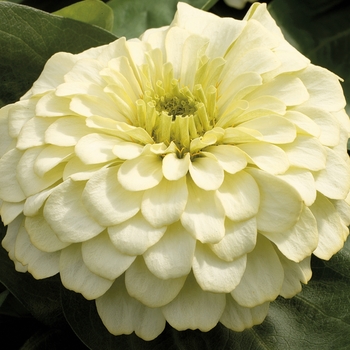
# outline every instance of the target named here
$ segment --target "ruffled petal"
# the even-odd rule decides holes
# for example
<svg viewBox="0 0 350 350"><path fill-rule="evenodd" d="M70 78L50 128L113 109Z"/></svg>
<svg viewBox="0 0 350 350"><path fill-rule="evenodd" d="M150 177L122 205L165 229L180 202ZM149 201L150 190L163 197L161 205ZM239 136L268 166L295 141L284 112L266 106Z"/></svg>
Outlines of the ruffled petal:
<svg viewBox="0 0 350 350"><path fill-rule="evenodd" d="M154 245L147 250L143 255L146 264L149 270L160 279L177 278L186 275L190 272L192 264L195 249L196 241L182 226L179 222L168 227L163 237Z"/></svg>
<svg viewBox="0 0 350 350"><path fill-rule="evenodd" d="M117 225L108 227L108 231L111 241L119 251L125 254L134 256L143 254L147 249L159 241L166 230L166 227L155 228L148 223L143 217L141 213L138 213L130 219L123 222Z"/></svg>
<svg viewBox="0 0 350 350"><path fill-rule="evenodd" d="M138 257L136 261L127 270L125 274L125 284L129 295L138 300L145 305L153 308L162 306L167 304L173 300L182 288L185 282L187 275L177 278L161 279L152 274L148 269L142 257Z"/></svg>
<svg viewBox="0 0 350 350"><path fill-rule="evenodd" d="M207 246L197 242L192 266L194 275L199 286L205 291L220 293L229 293L238 285L245 270L247 260L246 255L244 255L235 260L229 262L222 260L210 250Z"/></svg>
<svg viewBox="0 0 350 350"><path fill-rule="evenodd" d="M113 284L109 290L100 297L96 299L96 303L97 311L103 323L110 333L116 335L136 333L136 335L145 340L151 340L157 337L165 328L165 320L160 308L150 308L144 305L135 299L129 296L126 290L123 277L119 277Z"/></svg>
<svg viewBox="0 0 350 350"><path fill-rule="evenodd" d="M275 300L279 294L284 280L284 271L278 256L270 242L265 238L259 235L255 249L247 255L247 263L245 272L240 283L231 293L232 296L239 305L246 307L254 307L262 304L266 302Z"/></svg>
<svg viewBox="0 0 350 350"><path fill-rule="evenodd" d="M75 182L69 179L56 187L47 200L44 209L44 216L47 222L54 231L60 240L64 242L81 242L91 238L102 232L104 228L100 225L92 218L84 207L81 201L81 198L85 183Z"/></svg>
<svg viewBox="0 0 350 350"><path fill-rule="evenodd" d="M225 308L226 300L225 294L219 293L213 293L204 291L200 288L192 274L189 274L183 288L174 300L168 304L162 307L162 311L167 321L171 326L179 331L189 329L198 329L204 332L208 331L214 327L218 322Z"/></svg>
<svg viewBox="0 0 350 350"><path fill-rule="evenodd" d="M102 295L110 288L113 283L113 281L102 277L95 274L88 269L83 260L81 250L81 244L72 244L61 251L59 264L59 268L62 284L68 289L82 294L88 300L96 299Z"/></svg>

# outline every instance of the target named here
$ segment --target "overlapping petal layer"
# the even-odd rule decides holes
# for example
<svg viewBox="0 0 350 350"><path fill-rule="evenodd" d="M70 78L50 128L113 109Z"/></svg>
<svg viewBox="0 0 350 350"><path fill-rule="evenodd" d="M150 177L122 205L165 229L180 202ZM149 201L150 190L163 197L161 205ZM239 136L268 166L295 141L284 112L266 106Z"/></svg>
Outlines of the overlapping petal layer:
<svg viewBox="0 0 350 350"><path fill-rule="evenodd" d="M341 248L347 236L350 219L350 165L346 152L350 123L344 110L345 102L337 76L324 69L313 65L286 42L264 5L254 4L242 21L220 18L179 2L177 14L170 26L146 31L141 38L128 41L122 38L108 45L91 49L77 55L58 53L51 58L30 91L18 102L0 109L0 181L1 217L9 229L2 243L18 271L29 271L38 280L59 273L64 286L96 301L98 312L107 329L114 335L135 333L147 341L162 333L166 321L177 330L194 329L208 331L220 322L237 332L262 322L268 311L268 304L278 296L293 297L311 277L310 258L312 253L327 260Z"/></svg>

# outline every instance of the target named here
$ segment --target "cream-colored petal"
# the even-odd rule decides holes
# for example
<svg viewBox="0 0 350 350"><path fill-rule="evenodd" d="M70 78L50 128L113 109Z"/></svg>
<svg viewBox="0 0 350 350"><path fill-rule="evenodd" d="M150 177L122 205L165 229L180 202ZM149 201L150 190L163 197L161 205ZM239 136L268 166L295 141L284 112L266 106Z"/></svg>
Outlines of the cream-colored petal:
<svg viewBox="0 0 350 350"><path fill-rule="evenodd" d="M253 307L244 307L240 305L233 299L231 295L227 294L226 297L226 306L224 311L219 321L226 327L236 332L241 332L246 329L258 324L261 324L267 315L269 307L269 302L266 302L260 305Z"/></svg>
<svg viewBox="0 0 350 350"><path fill-rule="evenodd" d="M81 244L72 244L61 251L59 266L60 275L63 286L68 289L82 294L86 299L91 300L98 298L106 292L110 288L113 283L113 281L94 274L88 269L83 260L81 250Z"/></svg>
<svg viewBox="0 0 350 350"><path fill-rule="evenodd" d="M325 147L327 153L326 168L314 174L315 179L316 189L324 195L330 198L335 199L344 199L347 195L349 191L350 185L350 166L349 162L345 162L339 155L332 150Z"/></svg>
<svg viewBox="0 0 350 350"><path fill-rule="evenodd" d="M141 255L150 247L159 241L166 229L166 227L155 228L148 223L143 217L141 213L139 213L118 225L108 227L108 231L111 241L120 252L129 255Z"/></svg>
<svg viewBox="0 0 350 350"><path fill-rule="evenodd" d="M302 287L301 283L305 284L311 279L312 273L310 264L311 260L311 256L307 257L303 260L298 263L288 260L284 255L277 252L279 256L280 261L284 270L284 279L280 294L282 296L285 298L291 298L301 291Z"/></svg>
<svg viewBox="0 0 350 350"><path fill-rule="evenodd" d="M69 107L70 101L68 98L56 96L53 92L48 92L39 99L35 107L35 115L38 117L58 117L67 116L73 114Z"/></svg>
<svg viewBox="0 0 350 350"><path fill-rule="evenodd" d="M64 164L59 164L48 172L46 172L44 176L40 176L36 174L34 167L35 161L39 155L43 150L45 146L30 148L24 152L21 158L18 163L16 171L17 178L23 191L27 197L36 194L41 191L46 189L61 179L64 166Z"/></svg>
<svg viewBox="0 0 350 350"><path fill-rule="evenodd" d="M66 147L71 146L75 146L79 139L88 134L92 132L91 129L86 126L85 122L85 118L77 116L68 116L66 117L62 117L56 120L46 129L45 134L45 143Z"/></svg>
<svg viewBox="0 0 350 350"><path fill-rule="evenodd" d="M1 203L0 207L0 211L1 219L5 226L7 225L14 220L17 216L23 212L24 204L24 202L14 203L5 201Z"/></svg>
<svg viewBox="0 0 350 350"><path fill-rule="evenodd" d="M41 279L53 276L59 272L59 264L60 252L47 253L40 250L33 246L30 240L27 231L23 225L19 230L16 238L15 249L15 256L18 261L22 264L27 266L29 272L37 279Z"/></svg>
<svg viewBox="0 0 350 350"><path fill-rule="evenodd" d="M221 259L207 246L197 242L192 266L194 275L199 286L205 291L220 293L229 293L238 285L245 270L247 260L246 255L243 255L237 259L229 262Z"/></svg>
<svg viewBox="0 0 350 350"><path fill-rule="evenodd" d="M245 168L247 164L247 159L245 153L235 146L229 145L219 145L217 146L211 146L206 148L205 151L210 153L214 155L221 167L227 172L231 174L234 174L241 170Z"/></svg>
<svg viewBox="0 0 350 350"><path fill-rule="evenodd" d="M215 244L209 244L209 246L218 257L224 260L228 261L232 261L237 259L243 255L249 253L255 247L257 234L257 229L256 218L254 217L244 221L237 222L226 219L225 222L225 236L219 243Z"/></svg>
<svg viewBox="0 0 350 350"><path fill-rule="evenodd" d="M47 222L54 231L60 240L64 242L81 242L91 238L102 232L104 228L100 225L92 218L84 207L81 201L81 198L85 183L75 182L69 179L63 183L55 188L55 189L48 198L44 207L44 216Z"/></svg>
<svg viewBox="0 0 350 350"><path fill-rule="evenodd" d="M172 301L177 295L183 286L187 277L186 275L178 278L161 279L152 274L148 269L142 257L138 257L132 265L127 270L125 274L125 284L129 295L138 300L145 305L153 308L165 305Z"/></svg>
<svg viewBox="0 0 350 350"><path fill-rule="evenodd" d="M163 178L159 185L145 191L142 198L141 211L145 219L154 227L160 227L171 224L179 220L181 215L182 214L187 202L188 193L185 176L181 179L174 181L168 181L167 179Z"/></svg>
<svg viewBox="0 0 350 350"><path fill-rule="evenodd" d="M14 148L1 157L0 162L0 198L5 201L14 202L20 202L25 199L25 195L21 187L16 175L16 169L19 162L24 152L19 151L15 148Z"/></svg>
<svg viewBox="0 0 350 350"><path fill-rule="evenodd" d="M15 144L15 140L13 139L9 133L9 113L12 108L15 105L11 104L10 104L5 106L0 109L0 130L2 130L2 134L0 140L0 157L2 156L11 149L14 148Z"/></svg>
<svg viewBox="0 0 350 350"><path fill-rule="evenodd" d="M261 142L253 142L239 145L238 146L241 150L247 154L248 162L257 165L260 169L272 174L280 174L285 172L289 168L290 164L287 156L283 150L279 147L275 145Z"/></svg>
<svg viewBox="0 0 350 350"><path fill-rule="evenodd" d="M303 208L303 202L298 192L290 185L281 179L257 169L250 168L252 169L247 169L247 172L252 175L259 188L260 194L260 204L257 216L257 224L258 230L266 232L276 232L276 233L287 230L293 226L297 221Z"/></svg>
<svg viewBox="0 0 350 350"><path fill-rule="evenodd" d="M222 183L224 179L224 171L223 169L217 160L210 157L197 157L190 163L189 168L189 172L194 183L199 187L207 191L211 190L215 190L219 188Z"/></svg>
<svg viewBox="0 0 350 350"><path fill-rule="evenodd" d="M121 184L126 190L133 191L139 191L148 189L154 187L159 184L163 177L162 168L162 160L160 156L156 155L149 154L147 155L142 155L139 157L130 160L126 160L121 166L118 173L118 179Z"/></svg>
<svg viewBox="0 0 350 350"><path fill-rule="evenodd" d="M316 201L310 208L317 222L317 225L319 237L319 242L314 254L321 259L328 260L343 247L345 241L349 233L348 227L344 225L339 214L330 200L321 194L319 192Z"/></svg>
<svg viewBox="0 0 350 350"><path fill-rule="evenodd" d="M82 201L84 206L93 218L101 225L106 227L116 225L131 218L139 211L143 192L127 191L121 186L117 179L119 167L110 167L102 169L94 174L87 182L82 195Z"/></svg>
<svg viewBox="0 0 350 350"><path fill-rule="evenodd" d="M196 241L182 226L179 222L168 227L163 237L154 245L147 250L143 255L146 264L149 270L156 276L161 279L177 278L186 275L190 272L192 264Z"/></svg>
<svg viewBox="0 0 350 350"><path fill-rule="evenodd" d="M274 232L262 232L262 234L275 244L282 253L289 259L297 263L311 255L318 245L318 233L316 221L311 211L305 206L296 224L286 231Z"/></svg>
<svg viewBox="0 0 350 350"><path fill-rule="evenodd" d="M310 172L304 169L296 168L291 167L283 174L277 176L282 179L294 187L299 194L302 198L306 205L309 206L315 201L316 197L316 188L314 178Z"/></svg>
<svg viewBox="0 0 350 350"><path fill-rule="evenodd" d="M94 164L107 162L117 158L113 151L114 146L118 143L118 139L112 136L101 134L93 133L82 137L78 142L75 147L75 152L82 162L86 164Z"/></svg>
<svg viewBox="0 0 350 350"><path fill-rule="evenodd" d="M135 331L136 335L145 340L151 340L157 337L165 329L165 320L160 309L158 308L150 308L144 305L135 299L129 296L125 287L123 275L115 281L110 289L103 295L96 299L96 303L97 311L103 323L110 333L115 335L130 334Z"/></svg>
<svg viewBox="0 0 350 350"><path fill-rule="evenodd" d="M314 136L319 138L321 134L321 130L318 124L311 118L305 114L301 113L298 111L287 111L283 118L285 118L289 121L294 124L297 130L298 134L303 134L311 136Z"/></svg>
<svg viewBox="0 0 350 350"><path fill-rule="evenodd" d="M44 203L55 187L53 187L42 191L34 195L27 198L25 202L23 211L24 215L29 216L34 216L38 214L40 209Z"/></svg>
<svg viewBox="0 0 350 350"><path fill-rule="evenodd" d="M248 219L257 214L260 203L260 195L258 186L253 177L245 171L241 171L233 175L229 174L225 174L225 180L217 192L217 196L221 202L227 217L234 221L239 221Z"/></svg>
<svg viewBox="0 0 350 350"><path fill-rule="evenodd" d="M28 233L30 240L35 247L45 252L53 252L58 251L70 245L70 243L62 242L51 228L41 213L40 214L32 217L26 217L25 222L25 227Z"/></svg>
<svg viewBox="0 0 350 350"><path fill-rule="evenodd" d="M113 147L113 152L118 158L123 159L132 159L137 157L141 155L144 147L141 145L136 143L130 142L125 142L119 141L117 145Z"/></svg>
<svg viewBox="0 0 350 350"><path fill-rule="evenodd" d="M70 159L66 164L64 168L63 175L63 179L64 181L70 178L75 181L81 181L90 179L95 173L99 171L103 168L108 166L109 164L108 162L102 165L100 164L86 164L82 162L79 158L75 156Z"/></svg>
<svg viewBox="0 0 350 350"><path fill-rule="evenodd" d="M221 293L213 293L204 291L200 288L192 274L190 274L187 278L183 288L174 300L168 304L162 307L162 311L168 323L174 328L180 331L188 329L198 329L204 332L208 331L216 326L224 310L226 302L225 294Z"/></svg>
<svg viewBox="0 0 350 350"><path fill-rule="evenodd" d="M190 180L187 181L189 194L185 209L181 216L181 222L185 229L192 234L193 237L204 243L217 243L222 239L225 233L224 223L225 215L224 209L215 192L213 191L206 191L199 188Z"/></svg>
<svg viewBox="0 0 350 350"><path fill-rule="evenodd" d="M126 255L119 252L111 242L107 232L103 232L95 237L82 243L81 249L83 261L90 271L97 275L107 279L114 280L127 270L136 258L135 256Z"/></svg>
<svg viewBox="0 0 350 350"><path fill-rule="evenodd" d="M162 164L162 169L164 177L170 181L177 180L183 177L187 174L189 168L190 162L190 154L188 153L187 152L183 158L178 158L176 154L172 153L168 153L164 158Z"/></svg>
<svg viewBox="0 0 350 350"><path fill-rule="evenodd" d="M283 283L284 275L283 268L276 252L271 243L265 238L259 235L255 249L247 255L247 263L245 272L240 283L231 293L232 296L239 305L246 307L254 307L262 304L266 302L275 300L279 294Z"/></svg>

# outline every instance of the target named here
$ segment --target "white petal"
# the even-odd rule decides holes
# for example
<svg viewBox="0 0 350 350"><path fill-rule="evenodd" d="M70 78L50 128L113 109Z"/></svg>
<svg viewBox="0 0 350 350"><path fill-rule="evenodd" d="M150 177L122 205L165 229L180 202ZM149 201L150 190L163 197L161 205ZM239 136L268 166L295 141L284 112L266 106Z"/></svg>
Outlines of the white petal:
<svg viewBox="0 0 350 350"><path fill-rule="evenodd" d="M48 92L39 99L35 107L35 115L39 117L56 117L67 116L73 114L69 107L70 101L68 98L60 97L56 96L53 92Z"/></svg>
<svg viewBox="0 0 350 350"><path fill-rule="evenodd" d="M229 293L238 285L245 270L247 260L246 255L244 255L233 261L229 262L222 260L210 250L207 246L197 242L192 266L194 275L199 286L205 291L220 293Z"/></svg>
<svg viewBox="0 0 350 350"><path fill-rule="evenodd" d="M217 160L209 157L197 157L190 163L189 168L189 172L193 180L197 186L205 190L215 190L219 188L222 183L224 179L224 171L223 169Z"/></svg>
<svg viewBox="0 0 350 350"><path fill-rule="evenodd" d="M216 326L224 310L226 301L225 294L219 293L213 293L204 291L200 288L192 274L190 274L187 278L184 286L180 292L174 300L168 304L162 307L162 311L168 323L174 328L180 331L188 329L198 329L203 332L209 331L211 329Z"/></svg>
<svg viewBox="0 0 350 350"><path fill-rule="evenodd" d="M161 180L163 176L162 169L162 161L160 156L150 154L152 155L142 155L139 157L130 160L126 160L121 166L118 173L118 180L126 190L134 191L138 191L148 189L158 185Z"/></svg>
<svg viewBox="0 0 350 350"><path fill-rule="evenodd" d="M187 174L189 168L190 162L190 156L187 152L183 158L179 158L173 153L168 153L164 158L162 164L162 170L165 178L171 181L173 180L177 180L183 177Z"/></svg>
<svg viewBox="0 0 350 350"><path fill-rule="evenodd" d="M332 255L339 251L343 246L349 232L348 228L344 224L334 206L326 197L319 193L318 194L316 201L310 208L316 219L319 237L319 242L314 254L318 257L325 260L330 259Z"/></svg>
<svg viewBox="0 0 350 350"><path fill-rule="evenodd" d="M259 235L255 249L247 255L247 264L245 272L240 283L231 293L232 297L242 306L247 307L254 307L268 301L272 301L276 299L281 289L284 277L284 272L280 261L271 243L265 238Z"/></svg>
<svg viewBox="0 0 350 350"><path fill-rule="evenodd" d="M208 152L214 155L223 169L227 172L233 174L245 168L247 164L247 159L245 153L241 151L238 147L229 145L220 145L216 146L212 146L205 149L205 152Z"/></svg>
<svg viewBox="0 0 350 350"><path fill-rule="evenodd" d="M321 134L321 130L319 126L314 120L305 114L301 113L297 111L287 111L283 118L285 118L296 126L298 133L302 134L306 134L312 136L319 137Z"/></svg>
<svg viewBox="0 0 350 350"><path fill-rule="evenodd" d="M125 273L125 284L129 295L135 298L145 305L153 308L165 305L172 301L177 295L185 283L186 275L175 279L159 279L148 270L146 265L141 257L138 257L137 259Z"/></svg>
<svg viewBox="0 0 350 350"><path fill-rule="evenodd" d="M219 243L215 244L209 244L210 247L217 256L224 260L228 261L232 261L236 259L245 254L249 253L255 247L257 234L256 218L254 217L245 221L237 222L232 221L228 219L225 220L225 236Z"/></svg>
<svg viewBox="0 0 350 350"><path fill-rule="evenodd" d="M97 236L87 241L83 242L81 247L83 260L89 270L99 276L112 280L116 279L118 277L128 269L135 259L135 256L131 256L120 253L113 245L108 236L107 232L103 232Z"/></svg>
<svg viewBox="0 0 350 350"><path fill-rule="evenodd" d="M224 222L225 215L223 207L214 191L206 191L199 188L190 180L187 181L189 193L187 204L183 213L181 216L181 222L185 229L193 235L197 239L204 243L216 243L222 239L225 233Z"/></svg>
<svg viewBox="0 0 350 350"><path fill-rule="evenodd" d="M118 144L113 148L113 152L118 158L123 159L132 159L137 157L141 155L143 150L144 146L131 142L118 142Z"/></svg>
<svg viewBox="0 0 350 350"><path fill-rule="evenodd" d="M111 241L120 252L130 255L141 255L150 247L159 241L159 240L163 235L167 227L155 228L148 223L143 217L140 212L130 219L118 225L108 227L108 231Z"/></svg>
<svg viewBox="0 0 350 350"><path fill-rule="evenodd" d="M287 230L296 223L303 208L303 202L298 192L286 182L274 176L252 168L247 170L254 178L258 185L260 192L260 205L257 217L257 224L258 230L266 232L276 232L276 233Z"/></svg>
<svg viewBox="0 0 350 350"><path fill-rule="evenodd" d="M62 117L53 122L47 129L45 132L45 142L54 145L67 147L67 146L75 146L79 139L88 134L91 133L91 129L86 126L85 122L85 118L76 116L69 116L67 117Z"/></svg>
<svg viewBox="0 0 350 350"><path fill-rule="evenodd" d="M35 173L34 164L38 156L43 150L44 146L39 147L31 148L25 151L18 163L17 168L17 177L22 189L27 197L36 194L41 191L49 187L61 179L63 170L64 164L60 164L46 173L44 176L39 176Z"/></svg>
<svg viewBox="0 0 350 350"><path fill-rule="evenodd" d="M314 179L312 175L309 171L303 169L295 168L290 168L283 174L277 176L282 179L288 183L295 188L300 195L307 206L312 205L316 198L316 188Z"/></svg>
<svg viewBox="0 0 350 350"><path fill-rule="evenodd" d="M15 140L13 139L9 133L10 126L9 123L9 113L12 108L14 105L10 104L5 106L0 109L0 128L1 132L0 145L0 157L2 156L11 149L14 148L15 144Z"/></svg>
<svg viewBox="0 0 350 350"><path fill-rule="evenodd" d="M111 167L109 168L102 169L92 176L87 183L82 195L82 202L92 217L100 224L107 227L115 225L131 218L139 211L141 204L141 200L143 192L127 191L121 186L117 179L118 167Z"/></svg>
<svg viewBox="0 0 350 350"><path fill-rule="evenodd" d="M326 168L318 172L314 175L315 179L316 189L324 195L330 198L335 199L344 199L347 195L349 191L350 185L350 167L349 163L344 161L339 155L329 148L325 147L327 153Z"/></svg>
<svg viewBox="0 0 350 350"><path fill-rule="evenodd" d="M312 253L316 248L318 244L318 234L316 221L309 208L305 206L296 224L286 231L274 232L267 232L263 233L264 236L274 243L275 243L279 250L289 259L296 262L299 262L312 254Z"/></svg>
<svg viewBox="0 0 350 350"><path fill-rule="evenodd" d="M64 181L69 178L70 178L75 181L89 180L87 179L91 178L91 176L104 167L108 166L109 164L107 163L102 166L101 164L86 164L81 161L79 157L72 157L66 164L63 174L63 179Z"/></svg>
<svg viewBox="0 0 350 350"><path fill-rule="evenodd" d="M60 252L47 253L40 250L33 246L30 240L26 229L22 226L19 230L16 240L15 251L15 255L16 259L24 265L28 265L28 271L37 279L41 279L53 276L59 272L59 264Z"/></svg>
<svg viewBox="0 0 350 350"><path fill-rule="evenodd" d="M177 278L186 275L190 272L192 264L196 241L181 225L180 223L175 223L167 228L167 230L162 238L158 242L147 250L143 255L146 264L149 270L156 276L161 279Z"/></svg>
<svg viewBox="0 0 350 350"><path fill-rule="evenodd" d="M285 172L289 168L290 164L287 156L283 150L279 147L275 145L261 142L250 142L252 143L242 144L238 146L242 151L246 153L250 160L249 162L255 164L261 169L269 173L274 174L280 174Z"/></svg>
<svg viewBox="0 0 350 350"><path fill-rule="evenodd" d="M227 217L234 221L239 221L248 219L257 214L260 203L260 195L258 186L253 177L245 171L241 171L233 175L226 173L225 179L222 185L217 191L217 195L223 206Z"/></svg>
<svg viewBox="0 0 350 350"><path fill-rule="evenodd" d="M17 165L23 154L23 152L19 151L15 148L14 148L1 157L0 162L0 198L5 201L14 202L20 202L26 198L17 179L16 175L16 171Z"/></svg>
<svg viewBox="0 0 350 350"><path fill-rule="evenodd" d="M48 224L42 214L32 217L26 217L25 222L25 227L29 235L31 241L35 246L37 248L45 252L54 252L62 249L71 244L69 243L60 241L58 237L57 237L55 233Z"/></svg>
<svg viewBox="0 0 350 350"><path fill-rule="evenodd" d="M160 227L171 224L178 221L187 203L188 192L185 177L184 177L176 181L168 181L167 179L163 178L159 185L145 191L142 200L141 211L146 220L154 227Z"/></svg>
<svg viewBox="0 0 350 350"><path fill-rule="evenodd" d="M94 133L95 134L89 134L81 138L76 145L75 149L76 154L84 164L93 164L102 163L116 159L116 155L112 151L114 147L118 141L115 137L107 135Z"/></svg>
<svg viewBox="0 0 350 350"><path fill-rule="evenodd" d="M312 273L310 264L311 258L310 256L305 258L305 259L298 263L289 260L281 254L279 254L280 261L284 270L284 279L280 294L282 296L285 298L290 298L294 296L302 290L301 282L305 284L311 279Z"/></svg>
<svg viewBox="0 0 350 350"><path fill-rule="evenodd" d="M64 242L81 242L91 238L102 232L104 228L97 223L89 214L84 207L81 201L81 198L85 183L75 182L69 179L63 183L56 187L47 200L44 209L44 216L49 225L54 231L60 240Z"/></svg>
<svg viewBox="0 0 350 350"><path fill-rule="evenodd" d="M6 225L7 225L15 219L18 215L22 213L24 206L24 202L15 203L9 202L3 202L1 205L0 213L1 215L1 219L6 227Z"/></svg>
<svg viewBox="0 0 350 350"><path fill-rule="evenodd" d="M135 331L136 335L145 340L152 340L162 333L165 327L165 320L160 309L158 308L150 308L142 304L135 299L129 296L126 290L123 277L119 277L113 284L111 288L103 295L96 300L97 311L103 323L110 333L115 335L130 334Z"/></svg>
<svg viewBox="0 0 350 350"><path fill-rule="evenodd" d="M59 267L62 284L68 289L82 294L88 300L96 299L105 293L112 285L113 281L106 279L95 274L90 271L85 264L82 258L81 249L81 244L72 244L61 251Z"/></svg>
<svg viewBox="0 0 350 350"><path fill-rule="evenodd" d="M27 198L25 202L23 211L25 216L34 216L38 214L40 209L48 197L51 193L53 191L54 187L42 191L34 195Z"/></svg>
<svg viewBox="0 0 350 350"><path fill-rule="evenodd" d="M253 307L244 307L238 304L232 297L233 296L226 294L226 306L224 311L219 321L226 327L236 332L241 332L246 329L258 324L261 324L267 315L269 307L269 302L266 302L260 305Z"/></svg>

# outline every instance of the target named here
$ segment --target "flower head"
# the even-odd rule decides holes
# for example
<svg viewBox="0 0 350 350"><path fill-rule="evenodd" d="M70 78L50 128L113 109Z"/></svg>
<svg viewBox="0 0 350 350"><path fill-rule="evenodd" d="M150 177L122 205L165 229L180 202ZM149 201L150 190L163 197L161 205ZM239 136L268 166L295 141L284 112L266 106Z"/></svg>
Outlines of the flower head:
<svg viewBox="0 0 350 350"><path fill-rule="evenodd" d="M146 31L140 39L126 41L122 38L108 45L90 49L77 55L58 53L51 58L29 92L18 102L0 109L1 144L0 179L1 216L8 229L3 243L18 271L28 271L39 280L59 273L64 286L96 301L98 313L108 330L114 334L128 334L132 332L145 339L152 339L162 332L166 321L177 330L191 329L210 330L219 322L238 332L263 321L269 305L278 295L293 297L311 277L310 258L312 253L327 260L341 248L348 234L350 173L346 145L350 129L348 117L344 110L345 100L337 77L325 69L315 66L286 42L264 5L254 4L242 21L220 18L179 2L177 14L170 26Z"/></svg>

